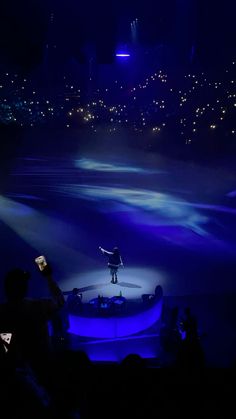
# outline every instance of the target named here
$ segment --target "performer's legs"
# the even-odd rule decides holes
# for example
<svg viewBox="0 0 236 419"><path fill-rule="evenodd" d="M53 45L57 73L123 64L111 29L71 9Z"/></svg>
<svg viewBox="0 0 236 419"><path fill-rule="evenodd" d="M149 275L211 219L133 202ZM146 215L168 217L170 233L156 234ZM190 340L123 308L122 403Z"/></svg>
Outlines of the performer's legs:
<svg viewBox="0 0 236 419"><path fill-rule="evenodd" d="M116 267L114 270L114 274L115 280L114 278L114 283L117 283L118 282L117 277L117 273L118 269Z"/></svg>
<svg viewBox="0 0 236 419"><path fill-rule="evenodd" d="M112 277L111 283L113 283L114 285L115 281L114 283L115 277L114 269L112 267L110 270L110 273Z"/></svg>

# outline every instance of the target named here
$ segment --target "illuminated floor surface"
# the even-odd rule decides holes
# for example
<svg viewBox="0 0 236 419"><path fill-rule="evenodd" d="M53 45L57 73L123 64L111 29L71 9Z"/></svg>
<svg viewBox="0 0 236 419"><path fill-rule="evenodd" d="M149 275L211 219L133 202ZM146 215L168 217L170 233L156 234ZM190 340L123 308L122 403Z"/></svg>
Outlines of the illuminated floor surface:
<svg viewBox="0 0 236 419"><path fill-rule="evenodd" d="M1 277L11 267L20 266L31 271L30 296L47 295L47 288L34 263L34 258L43 253L53 266L54 276L66 294L75 286L82 290L84 303L100 294L109 297L120 293L128 299L140 301L142 293L152 293L158 283L162 286L165 296L175 297L179 296L227 293L236 290L236 200L236 181L235 170L228 166L210 167L166 159L150 153L123 148L107 151L108 142L103 146L89 144L81 148L73 146L73 152L59 148L50 147L50 137L44 150L41 146L41 134L31 133L9 163L9 172L5 173L0 201L0 226L2 263L0 267ZM111 285L106 259L98 250L99 245L109 249L116 245L120 247L125 267L119 271L119 285Z"/></svg>

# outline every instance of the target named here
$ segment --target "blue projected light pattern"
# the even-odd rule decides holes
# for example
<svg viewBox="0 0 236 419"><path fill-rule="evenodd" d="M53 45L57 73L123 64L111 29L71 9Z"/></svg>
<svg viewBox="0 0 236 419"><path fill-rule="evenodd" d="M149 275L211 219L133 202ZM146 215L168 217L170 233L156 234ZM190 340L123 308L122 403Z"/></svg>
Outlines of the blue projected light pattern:
<svg viewBox="0 0 236 419"><path fill-rule="evenodd" d="M226 194L226 196L232 198L236 197L236 190L234 190Z"/></svg>
<svg viewBox="0 0 236 419"><path fill-rule="evenodd" d="M208 222L208 217L201 215L192 208L194 205L183 200L177 199L170 195L149 190L135 189L128 189L116 187L106 186L76 185L67 184L59 188L60 192L67 196L98 202L110 201L108 209L103 205L101 208L102 212L106 211L111 212L122 211L132 212L132 217L131 221L137 224L156 225L180 225L190 229L197 233L202 235L207 234L201 226ZM124 205L121 208L120 204Z"/></svg>
<svg viewBox="0 0 236 419"><path fill-rule="evenodd" d="M18 182L19 188L7 193L7 196L16 199L32 201L32 206L39 200L44 200L46 206L51 197L59 198L62 203L62 208L68 205L68 199L72 198L71 210L75 209L76 218L73 225L78 229L87 229L86 225L88 216L96 217L96 213L106 217L110 215L117 226L126 230L136 228L137 233L141 233L153 238L190 249L208 250L212 249L233 250L231 231L227 232L221 222L222 217L235 217L236 211L235 207L208 202L216 197L211 195L205 202L205 193L203 193L203 201L199 203L199 193L194 203L194 190L191 182L192 174L197 180L195 172L187 166L181 169L179 178L176 179L177 169L173 161L171 165L158 159L153 165L153 159L145 159L146 155L138 154L136 160L132 151L132 160L128 160L129 152L121 159L118 155L114 156L106 155L101 159L84 155L77 159L45 159L23 158L22 168L20 163L13 175L22 177L22 181ZM19 230L20 223L11 217L10 222L15 231ZM24 227L24 231L19 231L20 235L28 238L29 232ZM230 189L223 194L233 199L235 190L227 193ZM229 241L221 238L225 230L228 235ZM38 197L34 196L35 188L35 183L41 188L37 188ZM146 164L139 163L141 158ZM14 206L11 202L11 211ZM36 225L33 219L32 226ZM21 210L20 203L17 208ZM191 196L191 200L185 198ZM177 182L178 188L174 187Z"/></svg>
<svg viewBox="0 0 236 419"><path fill-rule="evenodd" d="M163 174L167 173L166 171L147 169L131 166L127 166L123 164L118 164L106 163L87 158L83 158L81 159L75 160L75 166L80 169L87 170L103 172L133 173L148 174Z"/></svg>

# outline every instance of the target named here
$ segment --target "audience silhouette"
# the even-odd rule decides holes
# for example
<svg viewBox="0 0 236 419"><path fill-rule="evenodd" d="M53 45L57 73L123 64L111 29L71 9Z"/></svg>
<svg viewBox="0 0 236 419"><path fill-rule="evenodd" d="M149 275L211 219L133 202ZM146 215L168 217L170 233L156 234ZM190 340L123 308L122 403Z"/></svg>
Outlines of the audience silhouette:
<svg viewBox="0 0 236 419"><path fill-rule="evenodd" d="M68 295L66 302L66 305L68 312L73 313L78 313L82 311L82 294L80 293L78 288L73 288L72 292Z"/></svg>
<svg viewBox="0 0 236 419"><path fill-rule="evenodd" d="M0 332L11 334L11 340L8 344L0 338L0 365L1 371L5 378L5 392L1 394L7 405L13 397L15 402L9 409L9 417L40 418L87 418L91 414L97 414L103 412L96 406L105 388L111 403L115 403L119 386L117 379L125 380L123 388L120 392L123 400L130 403L130 413L134 410L138 415L139 409L135 405L137 398L141 398L144 391L143 382L140 388L139 380L148 368L148 362L137 353L130 353L113 369L104 369L101 375L103 366L98 366L90 360L86 352L73 350L63 345L58 352L51 342L48 330L48 321L53 321L56 337L62 338L64 333L67 329L67 322L62 326L69 304L65 304L63 293L53 278L51 266L47 265L41 273L47 284L50 294L50 298L27 299L27 294L30 278L30 274L19 268L13 269L7 273L4 283L6 298L6 302L0 304ZM183 316L179 316L179 307L174 307L169 314L169 320L161 331L161 343L165 352L170 354L168 362L158 363L159 367L168 367L191 369L202 369L205 365L204 355L198 335L197 321L189 307L185 308ZM78 297L78 289L73 289L71 301ZM159 296L163 294L161 287L156 287L155 295ZM122 415L122 405L116 412ZM142 409L144 415L146 407L144 403ZM163 406L162 415L165 410Z"/></svg>
<svg viewBox="0 0 236 419"><path fill-rule="evenodd" d="M6 274L4 285L7 302L0 304L0 329L1 333L11 333L12 337L9 351L14 359L17 366L21 366L27 363L35 371L42 372L41 368L45 363L49 356L51 349L50 340L48 330L48 321L64 306L64 298L62 293L52 276L52 272L51 268L48 264L42 272L42 276L46 279L51 298L31 299L26 298L28 289L28 283L30 279L30 274L19 268L13 269Z"/></svg>

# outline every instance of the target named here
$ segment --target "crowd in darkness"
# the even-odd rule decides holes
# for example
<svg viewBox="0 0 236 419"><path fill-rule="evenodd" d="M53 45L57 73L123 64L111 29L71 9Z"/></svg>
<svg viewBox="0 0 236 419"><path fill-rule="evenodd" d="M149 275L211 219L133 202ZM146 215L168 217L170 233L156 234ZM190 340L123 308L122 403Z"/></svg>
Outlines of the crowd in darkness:
<svg viewBox="0 0 236 419"><path fill-rule="evenodd" d="M55 88L48 86L38 85L29 79L22 76L5 71L0 76L0 121L2 126L33 127L41 126L62 127L69 129L85 128L96 134L100 128L105 126L108 134L118 133L122 129L126 129L137 136L143 136L149 147L153 148L163 146L169 147L171 142L177 146L198 148L204 151L209 147L213 150L234 149L236 132L235 119L236 106L235 73L236 61L232 60L227 67L215 73L209 71L203 71L196 66L190 66L190 70L183 70L177 73L175 68L165 70L159 69L136 82L112 80L112 74L108 86L91 80L81 85L73 76L67 75L61 77Z"/></svg>
<svg viewBox="0 0 236 419"><path fill-rule="evenodd" d="M167 356L160 360L158 371L173 370L172 382L168 384L169 376L156 375L153 388L153 377L146 372L152 369L144 358L134 353L127 355L120 363L97 365L91 361L85 352L72 350L66 336L61 334L60 339L50 340L48 332L48 322L58 317L66 305L64 296L54 279L51 267L47 265L42 272L49 289L52 298L44 299L26 299L30 274L20 269L14 269L7 273L4 281L6 301L0 305L0 325L1 333L11 333L12 337L9 343L1 338L0 345L1 393L2 402L7 408L6 418L84 418L97 416L110 417L112 409L112 416L120 417L127 408L130 414L155 414L155 404L149 402L150 398L159 396L158 410L160 417L170 417L178 412L183 414L184 397L195 397L189 387L189 377L181 391L176 391L178 377L177 370L186 375L186 371L196 371L201 375L205 370L204 356L199 339L196 319L188 307L180 318L177 307L172 310L169 320L161 330L161 344ZM203 398L207 387L207 383L202 383L201 394ZM197 409L202 408L203 399L200 399ZM212 410L221 408L218 402ZM168 405L170 399L174 402ZM141 382L145 377L146 383Z"/></svg>

